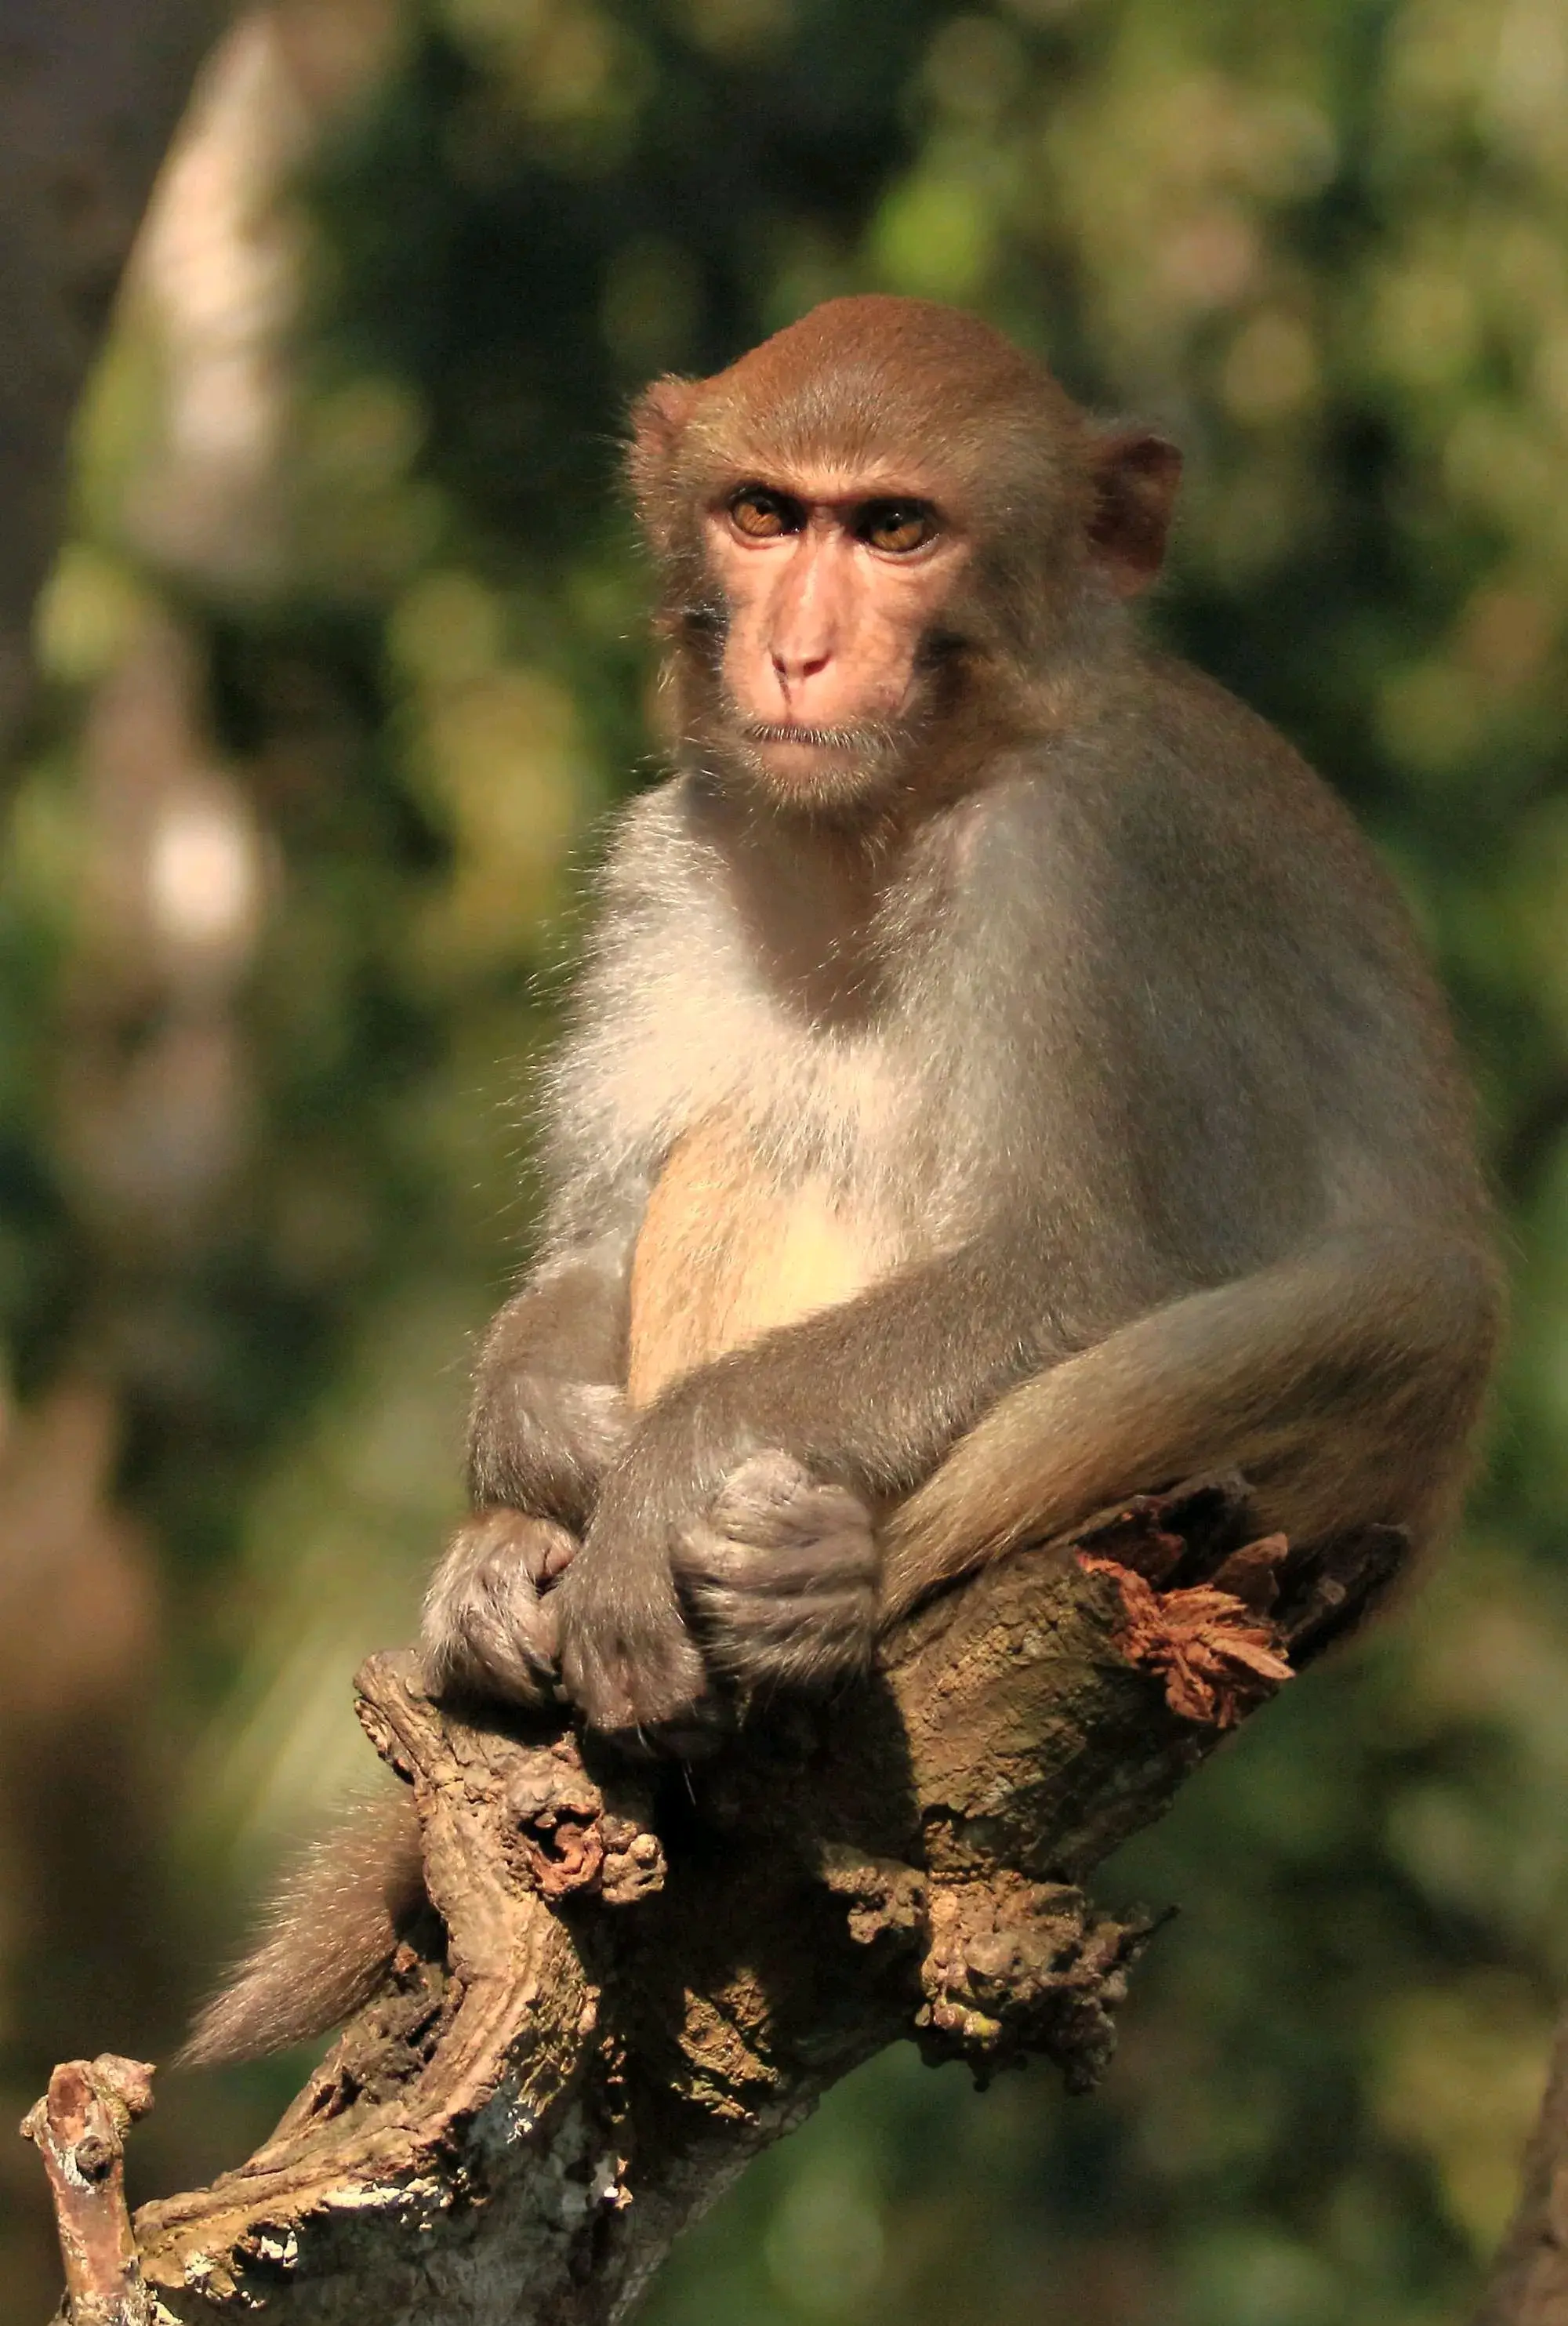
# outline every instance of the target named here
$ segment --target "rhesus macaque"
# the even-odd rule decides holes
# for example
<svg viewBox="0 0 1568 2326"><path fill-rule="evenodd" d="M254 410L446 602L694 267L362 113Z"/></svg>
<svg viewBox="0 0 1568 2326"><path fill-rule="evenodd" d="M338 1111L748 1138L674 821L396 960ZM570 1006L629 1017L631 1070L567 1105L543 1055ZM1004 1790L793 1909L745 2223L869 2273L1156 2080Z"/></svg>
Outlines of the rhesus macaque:
<svg viewBox="0 0 1568 2326"><path fill-rule="evenodd" d="M1440 1004L1391 890L1344 811L1283 739L1216 684L1143 641L1128 604L1159 572L1181 462L1160 437L1094 426L1041 368L972 316L912 300L835 300L710 380L661 379L636 407L630 478L658 574L669 779L626 810L610 850L594 939L547 1093L549 1202L539 1257L486 1336L477 1369L469 1455L473 1508L431 1585L424 1633L432 1678L448 1690L534 1703L558 1688L593 1729L681 1749L724 1700L860 1672L884 1626L933 1588L1015 1547L1056 1537L1115 1498L1221 1465L1246 1471L1264 1521L1302 1548L1369 1521L1427 1539L1454 1504L1497 1335L1498 1287L1466 1097ZM197 2043L207 2057L300 2030L260 1958ZM359 1951L387 1928L378 1873Z"/></svg>

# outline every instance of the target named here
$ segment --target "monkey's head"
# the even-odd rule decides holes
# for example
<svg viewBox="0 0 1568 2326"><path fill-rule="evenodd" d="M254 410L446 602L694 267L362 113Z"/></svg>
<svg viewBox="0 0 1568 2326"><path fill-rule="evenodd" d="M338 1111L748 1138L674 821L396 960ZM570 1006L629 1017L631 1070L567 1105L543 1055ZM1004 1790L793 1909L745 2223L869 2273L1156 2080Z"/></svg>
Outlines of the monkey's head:
<svg viewBox="0 0 1568 2326"><path fill-rule="evenodd" d="M671 648L666 675L675 730L713 772L761 785L774 800L821 812L873 805L919 777L922 743L959 703L1002 708L1016 731L1018 695L1079 649L1085 630L1158 572L1181 465L1175 448L1149 433L1097 432L1046 369L973 315L922 301L866 295L830 301L709 380L664 377L635 406L629 470L639 515L665 583L660 628Z"/></svg>

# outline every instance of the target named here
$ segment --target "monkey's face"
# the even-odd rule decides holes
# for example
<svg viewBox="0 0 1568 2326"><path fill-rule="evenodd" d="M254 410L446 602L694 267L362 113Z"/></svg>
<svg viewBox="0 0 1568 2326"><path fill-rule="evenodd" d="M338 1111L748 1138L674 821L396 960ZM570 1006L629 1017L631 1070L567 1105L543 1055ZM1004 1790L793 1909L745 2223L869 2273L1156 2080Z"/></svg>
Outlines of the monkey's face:
<svg viewBox="0 0 1568 2326"><path fill-rule="evenodd" d="M780 471L728 485L705 509L704 559L723 610L716 716L728 746L775 796L805 805L843 804L878 794L906 755L929 680L931 645L971 553L963 529L936 499L878 473Z"/></svg>
<svg viewBox="0 0 1568 2326"><path fill-rule="evenodd" d="M647 539L662 576L666 730L686 762L720 782L737 780L777 808L873 820L894 800L948 795L984 758L980 735L1020 732L1038 712L1040 673L1072 658L1079 633L1146 585L1159 568L1180 463L1173 448L1144 432L1096 432L1048 372L974 317L923 302L873 296L830 301L709 380L656 380L635 407L628 471Z"/></svg>

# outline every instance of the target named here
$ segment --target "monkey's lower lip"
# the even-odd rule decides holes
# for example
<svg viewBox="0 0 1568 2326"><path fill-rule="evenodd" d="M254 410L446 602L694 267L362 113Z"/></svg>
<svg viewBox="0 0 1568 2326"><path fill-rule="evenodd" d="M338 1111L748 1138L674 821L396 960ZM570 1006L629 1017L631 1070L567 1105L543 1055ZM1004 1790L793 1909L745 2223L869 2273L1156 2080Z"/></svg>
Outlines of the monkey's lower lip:
<svg viewBox="0 0 1568 2326"><path fill-rule="evenodd" d="M826 727L790 723L757 721L747 724L746 739L754 745L795 747L818 750L843 751L863 749L874 737L873 730L850 726Z"/></svg>

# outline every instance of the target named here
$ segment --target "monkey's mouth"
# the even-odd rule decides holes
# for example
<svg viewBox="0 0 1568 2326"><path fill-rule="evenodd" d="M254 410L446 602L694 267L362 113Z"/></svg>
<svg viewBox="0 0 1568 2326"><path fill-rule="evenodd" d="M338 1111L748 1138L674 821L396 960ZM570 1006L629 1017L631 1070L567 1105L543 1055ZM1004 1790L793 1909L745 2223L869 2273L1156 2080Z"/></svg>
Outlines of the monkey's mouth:
<svg viewBox="0 0 1568 2326"><path fill-rule="evenodd" d="M746 740L753 745L795 747L836 753L874 754L889 748L894 740L891 729L874 722L826 726L816 726L794 722L748 721L743 730Z"/></svg>

